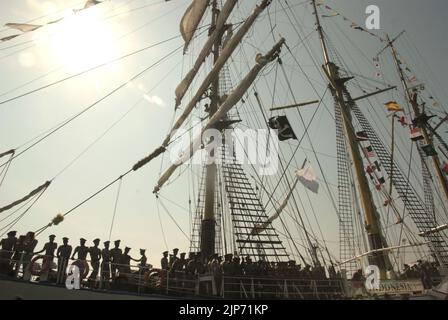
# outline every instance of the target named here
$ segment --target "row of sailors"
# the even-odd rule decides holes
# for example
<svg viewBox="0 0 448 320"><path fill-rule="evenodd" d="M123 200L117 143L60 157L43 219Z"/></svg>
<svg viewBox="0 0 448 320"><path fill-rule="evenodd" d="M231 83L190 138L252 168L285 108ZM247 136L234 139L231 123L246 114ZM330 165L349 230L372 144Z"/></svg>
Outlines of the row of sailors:
<svg viewBox="0 0 448 320"><path fill-rule="evenodd" d="M119 240L114 241L114 248L110 249L110 242L105 240L103 249L99 249L100 239L93 240L93 246L87 248L85 239L81 238L80 243L72 252L72 246L68 244L68 238L63 238L63 244L58 247L54 235L49 235L49 240L40 251L34 252L37 243L33 231L24 236L20 236L17 240L15 231L10 231L7 238L1 240L0 273L13 268L17 270L20 266L17 262L13 267L8 261L22 261L25 270L34 255L44 253L44 264L48 265L52 263L54 258L58 258L58 274L66 269L69 259L77 259L85 262L90 254L90 263L92 267L92 272L88 278L95 280L101 270L101 276L103 280L115 279L118 274L131 274L130 264L131 260L139 263L140 273L148 270L147 258L144 249L140 250L141 259L134 259L129 254L131 248L127 247L122 251ZM215 254L205 260L200 252L192 253L186 259L186 253L181 253L178 258L179 249L175 248L170 256L166 250L161 261L161 269L174 272L183 272L190 275L197 275L207 273L235 276L249 275L254 276L279 276L323 279L327 278L325 269L319 266L314 268L307 264L304 268L292 260L288 262L269 263L263 260L254 263L249 256L242 260L237 254L226 254L224 258ZM334 268L330 265L328 272L330 278L340 278Z"/></svg>
<svg viewBox="0 0 448 320"><path fill-rule="evenodd" d="M118 273L127 274L131 273L130 264L131 260L139 263L138 265L141 273L148 268L145 249L140 249L140 259L134 259L129 254L131 248L126 247L123 252L120 246L121 240L114 241L114 248L110 249L110 241L105 241L103 249L99 249L100 239L93 240L93 246L89 247L86 246L86 239L80 238L80 244L73 250L71 245L68 244L69 239L66 237L62 238L63 244L59 246L55 241L56 235L50 235L49 240L40 251L34 251L38 242L33 232L29 232L24 236L16 237L16 231L10 231L5 239L0 240L1 251L0 252L0 273L11 273L14 269L16 272L20 267L20 260L23 265L23 270L27 269L34 255L44 254L44 260L43 265L51 265L55 256L58 260L58 274L66 269L69 260L76 260L87 261L87 255L90 255L90 262L92 269L89 279L96 280L101 266L101 276L103 280L115 279Z"/></svg>
<svg viewBox="0 0 448 320"><path fill-rule="evenodd" d="M161 268L174 274L177 272L183 272L188 275L198 275L208 273L215 275L223 274L229 276L264 276L291 277L314 279L327 279L327 275L324 267L312 267L308 264L303 268L293 260L285 262L270 263L260 259L258 262L253 262L250 256L245 257L245 259L241 259L237 254L226 254L223 261L222 256L215 254L205 261L202 257L200 252L196 253L189 253L189 257L185 259L186 253L181 253L179 258L178 256L179 249L175 248L170 256L168 251L163 252L163 256L161 260ZM332 265L328 269L328 276L333 279L340 278L340 275Z"/></svg>

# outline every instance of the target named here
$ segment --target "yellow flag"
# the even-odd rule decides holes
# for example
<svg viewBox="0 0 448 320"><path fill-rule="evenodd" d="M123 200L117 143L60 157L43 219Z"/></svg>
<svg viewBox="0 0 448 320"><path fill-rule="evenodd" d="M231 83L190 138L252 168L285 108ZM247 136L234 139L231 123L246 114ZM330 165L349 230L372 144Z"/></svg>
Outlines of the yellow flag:
<svg viewBox="0 0 448 320"><path fill-rule="evenodd" d="M403 111L403 110L398 104L396 101L391 101L384 104L387 106L388 111L393 112Z"/></svg>

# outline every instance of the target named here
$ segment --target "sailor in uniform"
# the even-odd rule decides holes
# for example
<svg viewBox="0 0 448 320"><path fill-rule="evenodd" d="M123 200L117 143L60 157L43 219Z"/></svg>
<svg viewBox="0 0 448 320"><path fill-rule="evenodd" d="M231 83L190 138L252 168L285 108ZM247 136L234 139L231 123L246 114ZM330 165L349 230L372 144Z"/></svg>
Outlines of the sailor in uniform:
<svg viewBox="0 0 448 320"><path fill-rule="evenodd" d="M72 250L72 246L68 245L68 240L70 240L66 237L63 237L63 245L59 246L57 250L56 255L58 259L58 270L57 283L63 283L65 280L65 271L67 268L69 259L70 259L71 254Z"/></svg>
<svg viewBox="0 0 448 320"><path fill-rule="evenodd" d="M49 242L45 243L43 249L37 252L35 252L36 255L45 252L44 255L45 255L43 261L43 269L48 269L48 271L51 271L53 260L54 260L55 252L57 249L57 244L54 240L56 236L54 235L50 235L49 238Z"/></svg>
<svg viewBox="0 0 448 320"><path fill-rule="evenodd" d="M113 242L115 246L112 250L111 248L110 252L111 266L112 280L116 280L115 279L117 275L117 271L119 271L119 266L121 258L122 252L123 251L119 248L121 240L117 240Z"/></svg>
<svg viewBox="0 0 448 320"><path fill-rule="evenodd" d="M161 269L166 270L170 269L169 268L168 253L168 251L164 251L163 254L163 256L161 260Z"/></svg>
<svg viewBox="0 0 448 320"><path fill-rule="evenodd" d="M110 267L110 263L111 257L109 248L110 242L111 241L105 241L104 244L104 249L102 249L101 254L102 258L101 269L101 276L103 280L104 281L108 281L110 278L111 271Z"/></svg>
<svg viewBox="0 0 448 320"><path fill-rule="evenodd" d="M141 257L139 260L134 260L135 262L139 262L139 274L141 275L146 271L148 267L147 262L147 258L145 252L147 251L144 249L140 249L140 253Z"/></svg>
<svg viewBox="0 0 448 320"><path fill-rule="evenodd" d="M89 278L91 280L95 281L98 275L100 265L101 255L101 251L98 246L100 242L100 239L96 238L98 239L93 240L94 246L89 248L90 259L91 259L92 272Z"/></svg>
<svg viewBox="0 0 448 320"><path fill-rule="evenodd" d="M180 249L177 248L173 249L173 253L174 254L170 255L169 268L172 269L173 265L178 258L177 255L179 250Z"/></svg>
<svg viewBox="0 0 448 320"><path fill-rule="evenodd" d="M86 239L82 238L80 240L80 245L75 248L71 258L73 261L75 256L77 253L77 257L78 261L76 261L72 264L77 265L80 270L80 274L83 275L88 267L87 262L87 255L89 251L89 249L86 245L85 247Z"/></svg>
<svg viewBox="0 0 448 320"><path fill-rule="evenodd" d="M13 255L13 250L16 244L17 240L16 235L16 231L9 231L7 234L7 238L1 240L0 243L1 247L0 254L0 272L6 274L10 272L11 270L10 264L12 255Z"/></svg>
<svg viewBox="0 0 448 320"><path fill-rule="evenodd" d="M72 258L73 260L76 254L78 255L78 260L80 260L84 261L87 259L87 255L89 251L89 248L85 246L86 240L87 239L81 238L80 241L80 245L76 247L73 253Z"/></svg>
<svg viewBox="0 0 448 320"><path fill-rule="evenodd" d="M131 272L130 265L130 261L133 260L129 253L131 249L132 248L126 247L124 250L123 254L121 255L119 273L120 271L120 276L122 275L129 276Z"/></svg>
<svg viewBox="0 0 448 320"><path fill-rule="evenodd" d="M35 233L33 232L28 232L25 237L24 242L24 250L23 261L23 270L25 270L24 275L24 279L27 280L30 276L28 273L28 268L34 253L34 250L37 245L38 241L35 238Z"/></svg>

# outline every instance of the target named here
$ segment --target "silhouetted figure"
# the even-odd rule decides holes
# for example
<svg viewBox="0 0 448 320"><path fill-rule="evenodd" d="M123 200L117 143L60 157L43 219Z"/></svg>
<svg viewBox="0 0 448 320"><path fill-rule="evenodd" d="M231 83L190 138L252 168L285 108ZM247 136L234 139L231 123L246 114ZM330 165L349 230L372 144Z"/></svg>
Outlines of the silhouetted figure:
<svg viewBox="0 0 448 320"><path fill-rule="evenodd" d="M116 280L115 279L119 270L119 266L122 254L122 250L119 248L121 241L119 240L117 240L113 242L115 246L114 248L110 250L111 266L112 280Z"/></svg>
<svg viewBox="0 0 448 320"><path fill-rule="evenodd" d="M102 257L101 270L101 276L103 280L104 281L108 281L110 278L111 271L110 267L111 268L110 264L111 258L110 250L109 249L110 241L105 241L104 244L104 249L102 249L101 253Z"/></svg>
<svg viewBox="0 0 448 320"><path fill-rule="evenodd" d="M28 232L25 237L24 244L23 266L24 273L24 277L25 275L29 269L29 265L34 254L34 250L37 245L38 241L35 238L35 233L33 232Z"/></svg>
<svg viewBox="0 0 448 320"><path fill-rule="evenodd" d="M98 239L93 240L94 246L89 248L90 259L91 261L92 271L90 276L89 279L95 281L97 278L99 270L101 257L101 251L98 246L100 242L100 239L96 238Z"/></svg>
<svg viewBox="0 0 448 320"><path fill-rule="evenodd" d="M194 253L190 252L188 261L186 265L185 270L188 279L192 279L195 273L196 261L196 256Z"/></svg>
<svg viewBox="0 0 448 320"><path fill-rule="evenodd" d="M169 268L168 253L168 251L164 251L163 254L163 256L161 260L161 269L166 270L170 269Z"/></svg>
<svg viewBox="0 0 448 320"><path fill-rule="evenodd" d="M230 276L234 275L233 271L232 260L233 255L231 254L226 254L224 257L225 260L224 261L222 264L222 269L224 276Z"/></svg>
<svg viewBox="0 0 448 320"><path fill-rule="evenodd" d="M74 258L77 253L77 259L80 260L84 261L87 259L87 255L89 251L89 249L86 245L85 247L86 239L82 238L80 240L80 245L76 247L71 258L74 259Z"/></svg>
<svg viewBox="0 0 448 320"><path fill-rule="evenodd" d="M177 255L179 250L180 249L176 248L174 250L173 248L173 253L174 254L170 255L169 266L170 270L173 266L173 265L178 258Z"/></svg>
<svg viewBox="0 0 448 320"><path fill-rule="evenodd" d="M17 241L16 235L16 231L9 231L7 234L7 238L0 240L1 249L0 252L0 272L5 274L9 274L10 273L12 269L11 265L11 259L13 255L13 251Z"/></svg>
<svg viewBox="0 0 448 320"><path fill-rule="evenodd" d="M176 259L175 258L171 269L176 272L184 271L183 270L186 262L185 257L186 253L181 253L180 258Z"/></svg>
<svg viewBox="0 0 448 320"><path fill-rule="evenodd" d="M362 281L363 276L362 269L358 269L353 275L352 277L352 281Z"/></svg>
<svg viewBox="0 0 448 320"><path fill-rule="evenodd" d="M140 253L141 257L139 260L134 260L135 262L139 262L139 274L143 274L147 269L148 267L147 262L147 258L145 254L146 250L144 249L140 249Z"/></svg>
<svg viewBox="0 0 448 320"><path fill-rule="evenodd" d="M18 273L21 265L23 262L26 235L21 235L17 240L15 245L14 248L14 253L12 258L12 262L11 266L14 272L15 277Z"/></svg>
<svg viewBox="0 0 448 320"><path fill-rule="evenodd" d="M120 269L119 267L120 276L124 275L125 276L129 276L129 275L131 272L130 265L130 261L133 260L129 253L131 249L132 248L126 247L120 259Z"/></svg>
<svg viewBox="0 0 448 320"><path fill-rule="evenodd" d="M49 242L45 243L43 249L39 251L34 253L36 255L40 254L44 252L44 255L42 267L42 271L48 272L52 270L52 264L54 260L55 252L57 248L57 243L53 242L56 236L54 235L50 235L49 238Z"/></svg>
<svg viewBox="0 0 448 320"><path fill-rule="evenodd" d="M68 264L72 251L72 246L68 245L68 240L70 240L66 237L62 237L63 243L64 244L60 246L57 250L56 255L58 259L58 271L57 284L61 284L65 282L65 277L66 271Z"/></svg>
<svg viewBox="0 0 448 320"><path fill-rule="evenodd" d="M87 255L89 251L89 249L86 245L85 247L86 239L82 238L80 240L80 245L75 248L71 258L73 261L76 254L77 256L77 260L73 264L77 266L80 270L80 274L83 275L85 274L87 267L88 269L87 260Z"/></svg>

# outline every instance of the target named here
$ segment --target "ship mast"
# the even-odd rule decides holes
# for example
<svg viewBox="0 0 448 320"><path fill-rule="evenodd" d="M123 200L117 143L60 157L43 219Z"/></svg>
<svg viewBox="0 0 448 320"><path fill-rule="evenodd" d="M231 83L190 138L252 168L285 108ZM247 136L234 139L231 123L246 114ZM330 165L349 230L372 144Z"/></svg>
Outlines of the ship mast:
<svg viewBox="0 0 448 320"><path fill-rule="evenodd" d="M319 17L315 0L313 0L314 13L316 18L317 30L319 34L321 44L325 63L323 66L324 72L330 83L330 88L337 105L339 107L342 114L344 129L354 168L356 179L358 183L361 205L363 209L365 217L365 227L372 252L368 257L369 263L378 266L382 273L391 267L391 263L387 254L379 250L388 246L383 236L380 228L379 215L374 203L368 180L365 174L363 160L358 145L358 143L352 121L351 111L344 98L344 92L346 92L345 82L351 78L340 78L339 69L330 59L326 41L322 26Z"/></svg>
<svg viewBox="0 0 448 320"><path fill-rule="evenodd" d="M201 224L201 240L200 242L202 257L206 259L215 253L215 223L216 225L215 216L215 191L217 168L215 161L207 164L206 168L205 189L205 196L204 215ZM214 115L218 108L219 100L219 74L211 84L210 97L210 105L208 110L210 119ZM215 28L219 13L217 0L212 0L212 19L211 30ZM213 45L213 63L216 63L220 54L221 34ZM215 150L210 151L209 157L213 159Z"/></svg>
<svg viewBox="0 0 448 320"><path fill-rule="evenodd" d="M397 50L394 45L394 43L402 33L401 33L391 41L390 37L387 34L388 47L390 47L393 58L404 90L406 98L410 105L415 119L419 118L422 114L419 108L417 100L417 93L411 93L410 89L408 85L402 68L397 55ZM441 168L441 163L439 157L436 155L431 156L438 179L443 190L445 195L445 199L448 200L448 184L444 174ZM424 140L427 145L432 145L433 141L431 137L428 133L427 127L423 123L420 127Z"/></svg>

